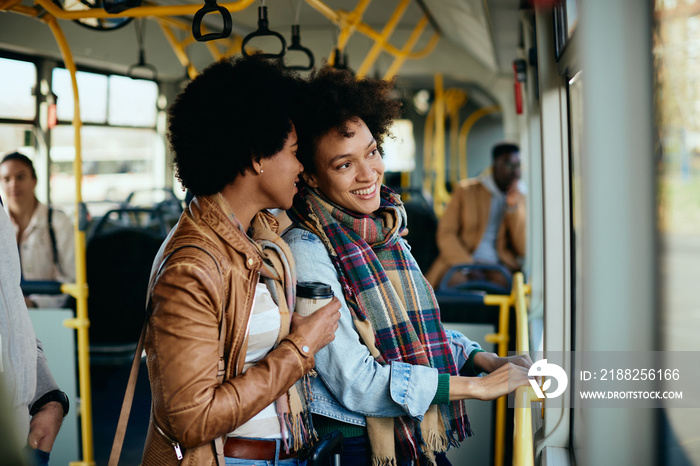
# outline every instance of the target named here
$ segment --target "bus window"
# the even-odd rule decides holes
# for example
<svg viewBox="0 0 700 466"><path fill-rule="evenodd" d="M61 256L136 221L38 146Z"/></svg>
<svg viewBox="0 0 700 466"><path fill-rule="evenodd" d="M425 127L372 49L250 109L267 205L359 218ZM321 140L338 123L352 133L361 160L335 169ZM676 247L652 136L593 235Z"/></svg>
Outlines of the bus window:
<svg viewBox="0 0 700 466"><path fill-rule="evenodd" d="M82 131L83 184L82 189L83 199L89 203L89 209L93 216L99 216L117 203L122 203L133 190L160 187L155 185L164 166L165 148L162 139L153 128L130 128L85 126ZM72 126L59 125L52 132L52 152L51 185L52 199L55 204L66 207L73 202L75 194L73 171L73 161L75 154L73 141L74 133ZM101 208L95 202L105 202Z"/></svg>
<svg viewBox="0 0 700 466"><path fill-rule="evenodd" d="M108 121L110 125L155 127L156 123L157 110L158 86L154 81L133 79L126 77L113 75L109 77L109 110Z"/></svg>
<svg viewBox="0 0 700 466"><path fill-rule="evenodd" d="M106 123L107 107L108 77L104 75L78 71L76 75L80 96L80 111L81 121L85 123ZM71 122L74 116L74 102L70 74L65 68L55 68L52 74L52 90L58 97L56 106L58 120L62 122Z"/></svg>
<svg viewBox="0 0 700 466"><path fill-rule="evenodd" d="M0 118L8 118L32 120L35 116L36 109L34 96L32 94L33 89L36 85L36 69L34 63L3 58L0 58L0 87L3 91L0 95ZM4 150L6 146L3 145L0 150Z"/></svg>

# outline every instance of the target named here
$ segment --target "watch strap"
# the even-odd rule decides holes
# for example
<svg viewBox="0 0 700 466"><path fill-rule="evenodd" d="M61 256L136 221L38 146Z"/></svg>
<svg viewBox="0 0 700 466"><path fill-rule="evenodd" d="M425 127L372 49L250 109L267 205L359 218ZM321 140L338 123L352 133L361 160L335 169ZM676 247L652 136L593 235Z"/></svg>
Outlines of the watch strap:
<svg viewBox="0 0 700 466"><path fill-rule="evenodd" d="M36 402L32 404L30 411L30 416L34 416L43 406L50 402L54 401L58 402L62 405L64 418L68 414L70 405L69 400L67 396L63 391L57 389L48 392L39 398Z"/></svg>

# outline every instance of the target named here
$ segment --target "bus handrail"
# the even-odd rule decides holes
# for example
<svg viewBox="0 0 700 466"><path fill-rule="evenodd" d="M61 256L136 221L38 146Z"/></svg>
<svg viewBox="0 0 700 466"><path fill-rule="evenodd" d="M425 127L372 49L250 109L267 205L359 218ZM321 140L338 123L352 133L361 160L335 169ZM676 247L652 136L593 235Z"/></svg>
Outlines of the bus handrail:
<svg viewBox="0 0 700 466"><path fill-rule="evenodd" d="M530 406L530 402L539 400L532 387L520 386L515 391L514 437L513 442L513 466L534 466L534 461L533 437L532 424L532 410Z"/></svg>
<svg viewBox="0 0 700 466"><path fill-rule="evenodd" d="M513 466L534 466L534 461L531 401L539 400L532 387L521 386L516 389L515 398L513 456ZM530 286L524 284L524 278L521 272L514 274L512 295L514 299L516 318L516 353L521 354L529 354L529 341L527 311L525 292L530 293Z"/></svg>
<svg viewBox="0 0 700 466"><path fill-rule="evenodd" d="M497 333L486 335L486 341L498 344L498 355L502 357L506 356L509 339L508 331L509 311L511 306L515 306L516 328L516 353L526 355L529 351L529 342L527 312L527 307L525 295L530 293L531 289L530 285L524 283L524 276L522 272L518 272L513 275L511 295L484 295L484 305L499 306L499 327ZM537 399L531 387L520 387L515 391L516 405L514 425L513 466L529 466L534 464L531 409L528 402ZM506 400L504 396L497 400L496 415L496 433L494 451L494 466L502 466L504 461L505 443L505 416Z"/></svg>

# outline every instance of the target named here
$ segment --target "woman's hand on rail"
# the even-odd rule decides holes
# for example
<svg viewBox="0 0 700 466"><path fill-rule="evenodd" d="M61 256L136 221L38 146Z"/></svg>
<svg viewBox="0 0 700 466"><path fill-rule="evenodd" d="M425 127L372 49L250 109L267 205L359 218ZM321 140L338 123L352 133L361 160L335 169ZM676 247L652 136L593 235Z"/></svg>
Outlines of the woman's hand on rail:
<svg viewBox="0 0 700 466"><path fill-rule="evenodd" d="M329 343L334 340L340 316L340 302L336 296L330 302L316 311L310 316L304 317L296 313L292 315L291 332L296 333L303 337L309 345L313 355Z"/></svg>
<svg viewBox="0 0 700 466"><path fill-rule="evenodd" d="M529 386L528 371L525 367L509 362L502 365L494 371L487 375L482 377L474 377L452 376L450 380L449 396L451 401L463 399L476 399L486 401L494 400L513 391L520 386Z"/></svg>
<svg viewBox="0 0 700 466"><path fill-rule="evenodd" d="M474 366L478 374L482 372L490 373L508 363L512 363L518 366L520 366L528 370L533 364L529 355L521 355L506 357L499 357L496 353L479 352L474 357Z"/></svg>

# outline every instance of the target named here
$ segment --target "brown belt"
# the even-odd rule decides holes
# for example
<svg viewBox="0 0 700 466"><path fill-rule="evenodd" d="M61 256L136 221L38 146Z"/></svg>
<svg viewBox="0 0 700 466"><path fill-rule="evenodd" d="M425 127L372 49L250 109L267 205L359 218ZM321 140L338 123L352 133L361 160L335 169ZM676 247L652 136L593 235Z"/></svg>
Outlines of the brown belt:
<svg viewBox="0 0 700 466"><path fill-rule="evenodd" d="M224 445L224 454L226 457L255 460L264 460L275 461L276 444L276 440L262 440L233 437L228 437ZM294 458L297 456L296 451L285 452L284 447L280 444L279 460Z"/></svg>

